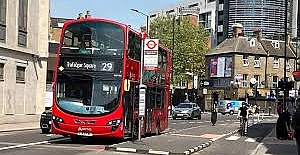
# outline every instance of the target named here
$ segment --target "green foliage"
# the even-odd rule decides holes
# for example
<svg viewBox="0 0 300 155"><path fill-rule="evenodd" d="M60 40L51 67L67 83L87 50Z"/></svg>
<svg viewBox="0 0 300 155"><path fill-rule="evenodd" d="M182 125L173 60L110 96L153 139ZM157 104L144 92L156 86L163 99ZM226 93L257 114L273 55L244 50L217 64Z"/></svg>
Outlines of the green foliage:
<svg viewBox="0 0 300 155"><path fill-rule="evenodd" d="M181 81L186 81L189 77L186 73L187 71L192 72L196 75L203 76L205 75L205 55L209 50L209 34L201 25L197 25L193 24L189 18L185 17L174 18L173 16L168 16L164 17L159 17L155 19L151 22L150 29L150 37L159 39L161 43L174 50L172 54L173 66L173 84L179 83ZM174 49L173 46L173 25L174 27L174 35Z"/></svg>

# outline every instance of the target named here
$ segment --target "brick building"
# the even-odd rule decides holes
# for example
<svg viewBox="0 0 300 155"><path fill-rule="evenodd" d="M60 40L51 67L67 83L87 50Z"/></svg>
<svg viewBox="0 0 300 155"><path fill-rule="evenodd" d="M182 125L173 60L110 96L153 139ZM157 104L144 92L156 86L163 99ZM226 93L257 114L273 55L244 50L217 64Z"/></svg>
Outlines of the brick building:
<svg viewBox="0 0 300 155"><path fill-rule="evenodd" d="M208 94L201 96L205 98L205 110L209 110L212 101L211 96L212 92L216 92L219 94L218 99L246 100L246 96L253 97L252 88L250 85L250 79L255 78L258 84L258 98L270 98L270 93L276 93L276 89L278 85L278 81L284 77L284 41L276 40L272 40L261 38L259 31L256 31L252 37L244 37L242 31L242 25L237 25L233 31L233 38L229 38L224 41L206 55L206 61L208 68L207 67L206 77L211 83L210 87L206 87ZM296 60L295 49L289 41L287 48L287 63L286 67L288 80L293 80L292 75L292 71L294 71L296 67L295 58Z"/></svg>

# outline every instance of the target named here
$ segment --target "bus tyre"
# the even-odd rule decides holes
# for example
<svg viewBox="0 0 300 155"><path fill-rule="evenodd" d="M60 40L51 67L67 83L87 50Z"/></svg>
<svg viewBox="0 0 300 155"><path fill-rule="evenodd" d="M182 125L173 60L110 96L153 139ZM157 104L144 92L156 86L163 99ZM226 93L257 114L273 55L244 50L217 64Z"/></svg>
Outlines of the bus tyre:
<svg viewBox="0 0 300 155"><path fill-rule="evenodd" d="M160 135L161 133L160 121L158 119L155 132L156 135Z"/></svg>
<svg viewBox="0 0 300 155"><path fill-rule="evenodd" d="M197 118L200 120L201 120L201 114L200 112Z"/></svg>
<svg viewBox="0 0 300 155"><path fill-rule="evenodd" d="M137 120L133 126L132 137L133 140L137 140L138 138L138 122Z"/></svg>
<svg viewBox="0 0 300 155"><path fill-rule="evenodd" d="M234 113L234 111L232 109L230 112L230 115L233 115Z"/></svg>
<svg viewBox="0 0 300 155"><path fill-rule="evenodd" d="M50 129L42 129L42 133L45 134L49 134L50 133Z"/></svg>
<svg viewBox="0 0 300 155"><path fill-rule="evenodd" d="M77 143L80 142L81 137L76 135L71 135L70 137L72 141L73 142Z"/></svg>

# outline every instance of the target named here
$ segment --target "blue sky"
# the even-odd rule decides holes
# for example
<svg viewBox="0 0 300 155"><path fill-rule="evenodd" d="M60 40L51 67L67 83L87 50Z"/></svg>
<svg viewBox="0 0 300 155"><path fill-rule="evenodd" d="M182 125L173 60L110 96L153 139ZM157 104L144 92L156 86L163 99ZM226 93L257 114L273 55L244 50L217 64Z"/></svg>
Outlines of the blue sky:
<svg viewBox="0 0 300 155"><path fill-rule="evenodd" d="M136 9L147 14L154 10L166 7L167 6L172 5L184 0L50 0L51 7L50 12L51 17L72 18L76 18L79 12L85 14L87 10L90 10L93 17L97 17L113 19L132 26L133 28L137 29L141 26L146 24L146 17L139 14L130 10L131 8Z"/></svg>

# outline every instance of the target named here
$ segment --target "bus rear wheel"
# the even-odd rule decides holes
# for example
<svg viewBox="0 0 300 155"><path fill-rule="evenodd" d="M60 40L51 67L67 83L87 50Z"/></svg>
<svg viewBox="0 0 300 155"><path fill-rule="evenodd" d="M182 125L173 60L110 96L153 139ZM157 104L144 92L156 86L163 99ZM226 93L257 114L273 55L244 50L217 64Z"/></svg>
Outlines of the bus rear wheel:
<svg viewBox="0 0 300 155"><path fill-rule="evenodd" d="M138 138L138 121L136 121L133 126L132 133L132 138L133 140L137 140Z"/></svg>
<svg viewBox="0 0 300 155"><path fill-rule="evenodd" d="M156 135L160 135L161 133L160 121L158 119L155 132Z"/></svg>

